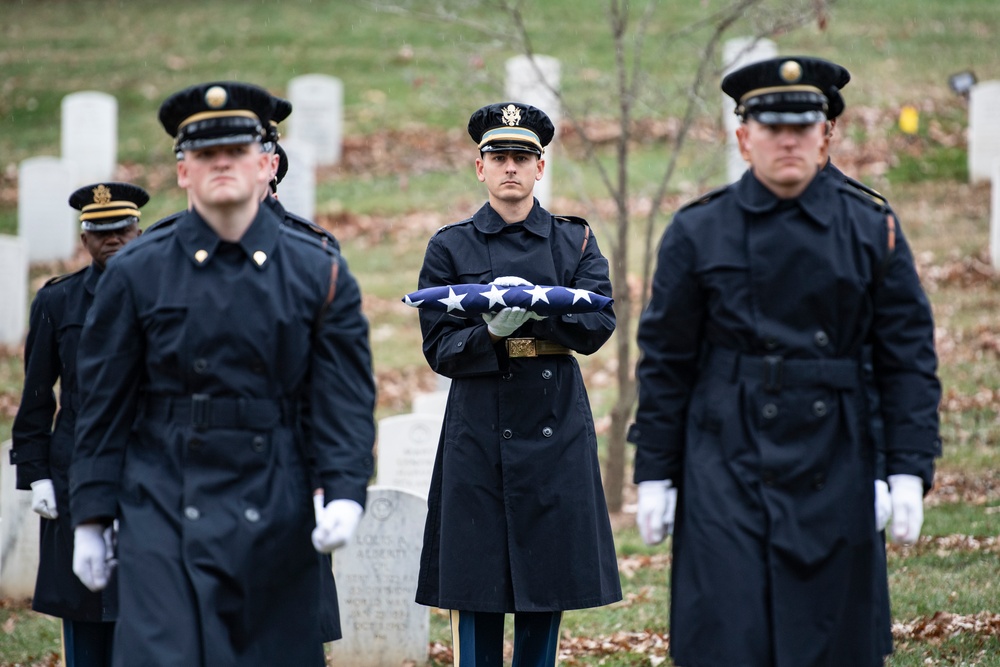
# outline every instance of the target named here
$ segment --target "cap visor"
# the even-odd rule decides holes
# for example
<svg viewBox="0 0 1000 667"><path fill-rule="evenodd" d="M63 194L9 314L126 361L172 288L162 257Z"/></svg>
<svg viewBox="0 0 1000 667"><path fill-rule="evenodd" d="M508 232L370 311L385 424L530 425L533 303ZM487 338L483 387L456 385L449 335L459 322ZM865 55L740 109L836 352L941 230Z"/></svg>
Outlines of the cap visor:
<svg viewBox="0 0 1000 667"><path fill-rule="evenodd" d="M260 143L260 136L253 134L237 134L235 135L229 135L212 137L194 138L189 138L184 140L177 145L177 150L185 151L188 150L196 150L216 146L221 146L256 143Z"/></svg>
<svg viewBox="0 0 1000 667"><path fill-rule="evenodd" d="M825 121L827 118L825 113L821 110L809 110L796 112L764 111L751 112L749 116L761 124L770 125L807 125Z"/></svg>
<svg viewBox="0 0 1000 667"><path fill-rule="evenodd" d="M483 146L479 149L483 152L513 151L526 152L532 153L538 155L542 155L542 151L536 146L529 144L506 142L501 142L497 143L490 143Z"/></svg>
<svg viewBox="0 0 1000 667"><path fill-rule="evenodd" d="M131 215L126 217L109 221L103 220L99 221L89 220L81 223L81 227L82 231L99 232L112 231L125 228L133 224L138 224L139 218Z"/></svg>

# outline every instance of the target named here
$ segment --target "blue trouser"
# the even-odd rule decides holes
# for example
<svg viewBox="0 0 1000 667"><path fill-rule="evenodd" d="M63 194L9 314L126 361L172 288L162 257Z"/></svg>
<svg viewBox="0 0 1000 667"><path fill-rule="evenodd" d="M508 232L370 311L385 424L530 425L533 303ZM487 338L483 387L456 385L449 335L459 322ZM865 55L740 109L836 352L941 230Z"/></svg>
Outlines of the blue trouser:
<svg viewBox="0 0 1000 667"><path fill-rule="evenodd" d="M454 661L454 667L503 667L504 613L472 612L452 610L451 615ZM561 611L549 612L518 612L514 614L514 647L512 667L554 667L558 651Z"/></svg>
<svg viewBox="0 0 1000 667"><path fill-rule="evenodd" d="M88 622L63 619L63 642L65 667L107 667L111 665L112 659L112 642L115 626L115 622Z"/></svg>

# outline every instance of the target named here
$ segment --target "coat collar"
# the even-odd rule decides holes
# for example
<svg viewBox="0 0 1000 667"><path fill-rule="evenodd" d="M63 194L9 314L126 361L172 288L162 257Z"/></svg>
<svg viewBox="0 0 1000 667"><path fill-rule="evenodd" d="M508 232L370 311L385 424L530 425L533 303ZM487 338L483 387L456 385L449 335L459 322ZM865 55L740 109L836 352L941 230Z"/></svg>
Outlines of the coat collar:
<svg viewBox="0 0 1000 667"><path fill-rule="evenodd" d="M487 201L473 217L473 223L478 231L485 234L497 234L506 228L507 224ZM534 199L534 204L527 217L523 222L524 229L542 238L548 238L551 231L551 215L541 207L537 199Z"/></svg>
<svg viewBox="0 0 1000 667"><path fill-rule="evenodd" d="M835 209L830 205L829 192L827 186L830 181L830 174L825 170L820 170L802 193L793 200L809 219L824 227L829 226ZM761 183L749 168L736 185L735 191L738 204L744 210L751 213L762 214L771 211L785 200L778 197Z"/></svg>
<svg viewBox="0 0 1000 667"><path fill-rule="evenodd" d="M222 242L219 236L204 220L196 210L190 209L177 223L177 236L186 256L197 266L204 266L210 264ZM280 222L271 208L266 206L260 206L253 221L237 244L260 271L264 269L272 255L277 242Z"/></svg>

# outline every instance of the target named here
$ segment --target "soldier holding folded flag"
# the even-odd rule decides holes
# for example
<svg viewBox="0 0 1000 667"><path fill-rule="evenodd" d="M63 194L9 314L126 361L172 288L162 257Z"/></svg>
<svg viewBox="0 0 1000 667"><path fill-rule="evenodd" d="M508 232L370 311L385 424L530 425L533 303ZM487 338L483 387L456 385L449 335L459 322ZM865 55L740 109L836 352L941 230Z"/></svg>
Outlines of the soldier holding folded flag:
<svg viewBox="0 0 1000 667"><path fill-rule="evenodd" d="M594 312L533 312L530 307L508 306L468 317L457 308L419 310L424 354L432 369L452 380L431 486L416 602L451 610L456 666L502 665L504 614L514 613L514 665L553 666L557 655L561 611L609 604L622 598L613 541L602 488L593 419L575 353L590 354L601 348L615 330L615 318L610 301ZM608 264L585 220L549 214L533 197L534 184L544 173L543 151L555 132L545 112L521 103L488 104L473 114L467 129L480 152L476 164L477 179L486 185L490 200L471 218L442 228L429 241L419 279L419 288L478 283L495 305L503 303L505 290L521 285L567 287L611 298Z"/></svg>

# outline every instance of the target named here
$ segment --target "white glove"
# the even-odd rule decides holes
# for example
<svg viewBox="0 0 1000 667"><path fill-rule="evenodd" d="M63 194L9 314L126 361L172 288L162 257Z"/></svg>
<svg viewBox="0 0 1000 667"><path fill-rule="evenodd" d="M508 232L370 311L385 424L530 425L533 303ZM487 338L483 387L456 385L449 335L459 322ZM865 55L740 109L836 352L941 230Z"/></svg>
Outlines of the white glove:
<svg viewBox="0 0 1000 667"><path fill-rule="evenodd" d="M54 487L51 479L41 479L31 483L32 498L31 505L32 510L43 518L53 520L57 518L58 514Z"/></svg>
<svg viewBox="0 0 1000 667"><path fill-rule="evenodd" d="M665 536L672 534L675 514L677 491L673 486L671 480L641 481L638 486L638 499L637 522L642 539L648 545L658 544L664 540Z"/></svg>
<svg viewBox="0 0 1000 667"><path fill-rule="evenodd" d="M504 338L509 336L517 330L530 317L530 312L520 307L507 307L495 313L483 313L482 316L488 327L490 333L499 338Z"/></svg>
<svg viewBox="0 0 1000 667"><path fill-rule="evenodd" d="M491 281L491 284L508 287L513 286L523 286L530 285L533 284L524 279L516 276L502 276Z"/></svg>
<svg viewBox="0 0 1000 667"><path fill-rule="evenodd" d="M329 502L322 510L317 509L317 526L312 533L312 542L316 550L321 553L329 553L347 544L357 527L363 513L363 509L360 504L353 500L347 499L340 499ZM315 495L314 502L317 498L322 499L321 495Z"/></svg>
<svg viewBox="0 0 1000 667"><path fill-rule="evenodd" d="M875 501L874 506L875 510L876 532L883 532L892 514L892 502L887 482L883 480L877 479L874 484L875 494Z"/></svg>
<svg viewBox="0 0 1000 667"><path fill-rule="evenodd" d="M108 547L105 538L105 528L98 524L81 524L74 529L73 571L83 584L90 590L94 592L100 591L107 586L112 567L108 559L109 555Z"/></svg>
<svg viewBox="0 0 1000 667"><path fill-rule="evenodd" d="M530 282L522 278L515 276L505 276L494 279L490 284L507 287L514 286L522 286L533 285ZM528 315L528 319L537 320L542 320L546 319L546 315L537 314L529 311Z"/></svg>
<svg viewBox="0 0 1000 667"><path fill-rule="evenodd" d="M892 537L893 541L909 545L915 543L919 536L923 520L923 483L920 477L904 474L888 475L888 484L890 489L892 509Z"/></svg>

